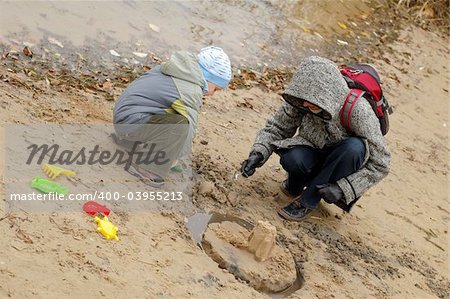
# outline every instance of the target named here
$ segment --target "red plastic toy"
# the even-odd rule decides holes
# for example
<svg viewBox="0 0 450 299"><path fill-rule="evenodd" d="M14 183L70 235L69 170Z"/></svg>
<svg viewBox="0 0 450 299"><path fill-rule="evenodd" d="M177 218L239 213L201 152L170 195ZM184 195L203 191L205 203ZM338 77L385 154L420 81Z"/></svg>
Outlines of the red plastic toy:
<svg viewBox="0 0 450 299"><path fill-rule="evenodd" d="M87 201L83 206L83 210L87 213L91 215L95 215L97 213L101 213L105 215L109 215L110 214L110 210L105 206L98 203L94 201Z"/></svg>

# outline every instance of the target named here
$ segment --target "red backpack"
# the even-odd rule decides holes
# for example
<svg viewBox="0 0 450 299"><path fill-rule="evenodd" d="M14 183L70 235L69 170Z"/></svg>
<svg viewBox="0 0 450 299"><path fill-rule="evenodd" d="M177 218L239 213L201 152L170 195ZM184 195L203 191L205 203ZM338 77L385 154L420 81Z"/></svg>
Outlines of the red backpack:
<svg viewBox="0 0 450 299"><path fill-rule="evenodd" d="M350 90L344 102L340 116L340 121L343 127L348 131L352 131L351 126L351 117L353 109L359 99L364 98L369 102L380 123L380 128L383 135L386 135L389 129L389 122L388 115L392 113L392 109L389 105L387 100L383 95L382 89L380 83L380 77L374 68L367 64L352 64L341 69L341 73L346 81Z"/></svg>

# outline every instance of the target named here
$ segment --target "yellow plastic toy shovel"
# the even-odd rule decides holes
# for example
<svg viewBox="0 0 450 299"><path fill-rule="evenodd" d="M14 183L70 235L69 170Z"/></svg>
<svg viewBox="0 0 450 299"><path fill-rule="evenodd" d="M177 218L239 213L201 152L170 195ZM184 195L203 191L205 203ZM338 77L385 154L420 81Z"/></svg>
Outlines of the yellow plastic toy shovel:
<svg viewBox="0 0 450 299"><path fill-rule="evenodd" d="M42 168L43 170L47 175L50 179L54 179L60 175L73 176L71 177L76 176L76 173L73 171L57 167L58 166L47 164L43 164Z"/></svg>

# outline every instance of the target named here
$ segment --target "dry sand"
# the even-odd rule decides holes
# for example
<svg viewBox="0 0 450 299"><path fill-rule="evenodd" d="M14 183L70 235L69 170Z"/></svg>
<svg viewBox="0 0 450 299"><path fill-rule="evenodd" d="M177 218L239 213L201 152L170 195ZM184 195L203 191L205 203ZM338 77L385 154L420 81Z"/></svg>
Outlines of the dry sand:
<svg viewBox="0 0 450 299"><path fill-rule="evenodd" d="M268 117L281 103L280 96L257 89L219 92L204 105L194 149L194 164L201 180L215 183L212 192L193 195L198 210L206 209L234 214L251 221L266 220L276 226L280 242L289 249L296 261L302 265L306 285L291 298L432 298L449 296L449 227L450 211L448 193L449 58L448 41L416 28L404 31L396 44L390 45L397 54L387 54L383 61L372 61L380 70L387 95L396 112L391 119L391 130L387 137L393 156L391 173L385 180L365 194L350 215L324 203L310 219L302 223L294 223L281 220L275 210L289 201L279 191L279 184L285 177L275 155L252 178L231 180L240 163L247 155L256 133ZM185 226L185 215L178 213L111 213L110 217L119 228L120 241L105 241L95 231L91 217L81 212L53 213L15 213L7 215L4 206L0 204L0 297L22 298L27 297L86 297L171 298L178 297L217 298L260 298L264 296L222 269L195 245ZM98 95L74 92L61 94L48 89L45 83L28 82L24 75L9 73L1 68L0 75L21 80L23 86L19 88L0 80L0 119L2 125L12 123L69 122L110 122L112 104ZM245 100L253 105L253 109L236 106ZM44 89L44 93L34 94L32 85Z"/></svg>

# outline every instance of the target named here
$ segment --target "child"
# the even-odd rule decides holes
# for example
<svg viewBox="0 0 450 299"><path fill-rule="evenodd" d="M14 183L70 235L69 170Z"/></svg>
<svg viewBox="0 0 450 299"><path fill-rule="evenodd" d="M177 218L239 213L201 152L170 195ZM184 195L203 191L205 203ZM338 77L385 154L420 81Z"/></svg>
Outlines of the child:
<svg viewBox="0 0 450 299"><path fill-rule="evenodd" d="M303 62L283 94L285 102L259 132L248 159L243 162L241 171L245 177L251 176L257 168L262 166L274 151L279 155L281 164L288 174L288 179L281 184L282 191L290 197L295 198L293 202L278 211L279 216L289 220L300 221L306 218L318 205L322 197L328 203L337 205L347 212L366 191L384 178L389 173L390 153L380 127L380 123L368 101L364 100L355 101L351 119L351 132L341 125L340 114L344 101L350 90L336 64L327 59L319 57L308 57Z"/></svg>
<svg viewBox="0 0 450 299"><path fill-rule="evenodd" d="M193 138L196 132L198 121L198 116L204 95L211 96L218 90L226 88L231 78L231 64L227 55L220 47L210 46L202 49L198 55L182 51L174 53L168 61L154 68L131 83L124 91L115 105L113 118L116 134L113 139L120 145L132 144L137 141L144 142L151 142L154 148L153 153L162 152L170 159L164 163L139 163L133 162L128 169L130 173L138 177L151 186L158 187L162 186L165 178L173 163L177 158L190 153Z"/></svg>

